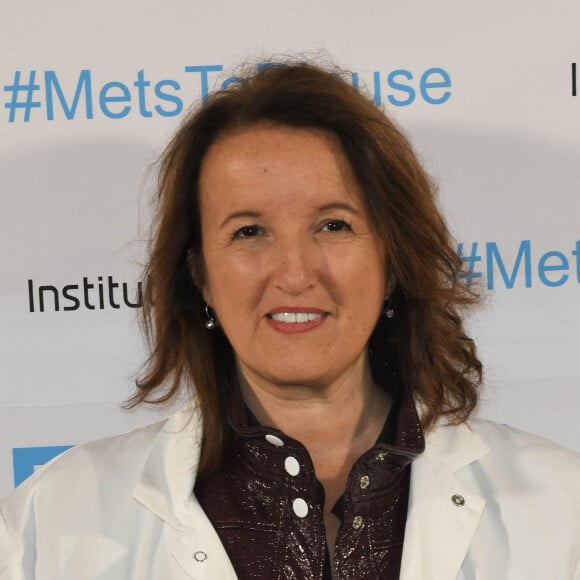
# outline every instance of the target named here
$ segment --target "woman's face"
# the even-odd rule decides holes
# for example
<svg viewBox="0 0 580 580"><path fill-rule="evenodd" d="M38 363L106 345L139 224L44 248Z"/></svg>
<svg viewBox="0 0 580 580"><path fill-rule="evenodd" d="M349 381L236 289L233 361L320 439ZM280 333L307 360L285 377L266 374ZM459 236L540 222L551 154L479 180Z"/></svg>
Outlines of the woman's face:
<svg viewBox="0 0 580 580"><path fill-rule="evenodd" d="M200 193L203 259L205 266L203 292L207 302L213 309L236 354L241 371L251 384L324 386L342 378L359 378L366 362L366 344L381 312L385 294L385 260L381 242L371 226L357 182L337 140L323 132L274 126L257 126L221 138L209 150L203 163L200 178Z"/></svg>

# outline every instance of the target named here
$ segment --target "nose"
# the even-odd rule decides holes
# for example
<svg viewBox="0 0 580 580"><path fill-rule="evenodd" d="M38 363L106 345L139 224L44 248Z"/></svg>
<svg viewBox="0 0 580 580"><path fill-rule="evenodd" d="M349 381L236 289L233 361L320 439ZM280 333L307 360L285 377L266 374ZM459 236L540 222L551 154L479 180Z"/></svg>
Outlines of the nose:
<svg viewBox="0 0 580 580"><path fill-rule="evenodd" d="M294 296L299 295L316 285L322 260L320 248L313 241L290 239L278 242L273 256L272 275L274 285L285 293Z"/></svg>

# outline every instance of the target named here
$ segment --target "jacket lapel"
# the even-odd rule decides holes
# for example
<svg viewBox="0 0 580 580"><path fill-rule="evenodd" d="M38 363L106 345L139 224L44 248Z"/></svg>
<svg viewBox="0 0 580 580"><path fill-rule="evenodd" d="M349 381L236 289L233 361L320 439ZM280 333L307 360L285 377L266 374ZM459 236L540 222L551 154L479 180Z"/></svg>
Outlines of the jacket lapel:
<svg viewBox="0 0 580 580"><path fill-rule="evenodd" d="M464 424L457 426L437 426L426 435L426 451L414 461L411 468L411 485L400 579L405 580L457 580L462 565L477 530L485 505L485 500L465 485L457 475L462 469L489 451L487 447L474 431Z"/></svg>
<svg viewBox="0 0 580 580"><path fill-rule="evenodd" d="M181 528L182 522L187 521L191 511L192 495L199 459L201 435L201 422L195 409L187 407L178 412L166 421L152 445L139 478L134 489L134 498L154 514L174 527Z"/></svg>
<svg viewBox="0 0 580 580"><path fill-rule="evenodd" d="M139 479L134 489L134 499L173 529L175 540L169 550L182 571L195 580L235 580L236 576L227 554L217 534L193 493L199 458L201 435L201 420L194 409L187 407L174 415L163 427L153 444Z"/></svg>

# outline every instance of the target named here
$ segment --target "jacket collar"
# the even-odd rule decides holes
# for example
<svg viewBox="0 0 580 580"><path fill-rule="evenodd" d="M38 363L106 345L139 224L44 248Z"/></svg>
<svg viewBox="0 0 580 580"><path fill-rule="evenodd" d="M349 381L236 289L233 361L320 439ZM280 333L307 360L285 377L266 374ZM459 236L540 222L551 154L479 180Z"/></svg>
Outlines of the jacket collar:
<svg viewBox="0 0 580 580"><path fill-rule="evenodd" d="M411 470L411 485L401 572L401 580L414 580L418 578L431 578L439 580L451 580L456 579L479 525L485 506L485 500L476 492L468 487L459 477L460 471L487 453L490 449L467 424L457 426L438 425L427 434L425 452L413 462Z"/></svg>
<svg viewBox="0 0 580 580"><path fill-rule="evenodd" d="M217 534L193 493L200 454L202 433L201 415L195 404L189 404L162 424L150 448L133 491L133 496L136 501L174 529L174 542L170 547L173 557L188 576L197 580L211 580L218 578L225 580L236 580L236 575L226 552Z"/></svg>
<svg viewBox="0 0 580 580"><path fill-rule="evenodd" d="M191 509L195 479L199 462L202 432L200 413L196 406L191 404L185 406L163 423L150 448L143 467L135 486L133 495L136 500L160 518L177 528L181 528Z"/></svg>

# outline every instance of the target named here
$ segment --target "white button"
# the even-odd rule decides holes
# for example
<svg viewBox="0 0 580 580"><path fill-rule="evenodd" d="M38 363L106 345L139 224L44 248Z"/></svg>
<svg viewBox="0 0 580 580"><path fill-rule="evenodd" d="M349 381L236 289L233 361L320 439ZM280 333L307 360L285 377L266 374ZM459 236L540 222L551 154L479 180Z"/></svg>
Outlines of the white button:
<svg viewBox="0 0 580 580"><path fill-rule="evenodd" d="M307 516L309 511L308 505L305 500L301 498L298 498L293 501L293 510L296 516L303 518Z"/></svg>
<svg viewBox="0 0 580 580"><path fill-rule="evenodd" d="M298 460L292 456L288 456L285 460L285 468L288 474L292 476L297 476L300 471L300 466Z"/></svg>
<svg viewBox="0 0 580 580"><path fill-rule="evenodd" d="M194 559L198 562L202 562L206 560L207 559L207 555L205 552L201 551L198 551L194 553Z"/></svg>
<svg viewBox="0 0 580 580"><path fill-rule="evenodd" d="M284 443L280 438L276 436L271 434L266 434L265 437L266 441L267 441L271 444L277 447L280 447L284 445Z"/></svg>

